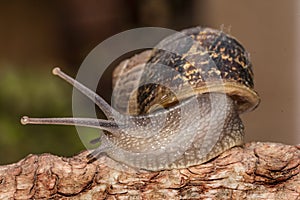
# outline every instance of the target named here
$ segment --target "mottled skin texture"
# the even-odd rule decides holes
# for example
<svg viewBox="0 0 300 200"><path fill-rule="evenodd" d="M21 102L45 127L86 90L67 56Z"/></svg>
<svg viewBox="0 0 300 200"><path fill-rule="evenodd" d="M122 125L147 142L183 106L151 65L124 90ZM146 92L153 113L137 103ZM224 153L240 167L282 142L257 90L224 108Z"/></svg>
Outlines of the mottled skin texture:
<svg viewBox="0 0 300 200"><path fill-rule="evenodd" d="M129 118L138 121L148 121L148 119L154 120L166 114L166 120L162 123L163 125L156 133L148 137L138 137L130 135L133 132L143 134L143 132L154 132L155 126L149 122L142 125L135 124L130 126L127 130L129 134L122 134L117 136L108 134L108 137L102 137L103 146L111 147L104 151L110 157L118 161L138 169L152 170L152 171L176 168L183 168L204 162L218 155L224 151L232 147L243 143L244 128L238 114L233 101L226 95L217 93L211 94L204 94L197 97L193 103L190 99L170 108L145 115L134 116ZM103 152L102 148L99 152L95 149L94 154L96 155ZM214 109L211 101L213 101ZM198 108L193 106L199 106Z"/></svg>

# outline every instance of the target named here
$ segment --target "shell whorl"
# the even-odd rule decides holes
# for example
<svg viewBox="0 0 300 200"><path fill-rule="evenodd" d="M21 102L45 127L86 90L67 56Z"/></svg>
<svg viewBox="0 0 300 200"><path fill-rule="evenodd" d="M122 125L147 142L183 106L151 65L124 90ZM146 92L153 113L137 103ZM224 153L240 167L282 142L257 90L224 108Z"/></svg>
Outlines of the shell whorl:
<svg viewBox="0 0 300 200"><path fill-rule="evenodd" d="M160 105L167 107L174 104L174 101L179 101L194 95L213 92L218 92L227 94L236 101L238 112L241 113L252 110L258 106L260 99L254 89L252 65L249 58L249 54L245 50L243 46L234 38L221 31L208 28L198 27L184 30L179 34L171 36L161 41L153 51L146 51L132 58L121 63L116 69L114 73L114 85L119 88L117 92L122 93L122 87L128 88L127 82L131 83L135 81L135 88L138 84L142 85L134 94L123 93L124 97L131 100L112 102L123 112L133 114L149 113L150 108L152 111L154 105ZM156 80L160 78L161 74L160 69L156 70L152 67L158 65L167 66L180 74L169 75L166 87L156 84L143 84L150 80ZM167 88L173 86L180 87L177 79L184 80L183 83L187 83L193 90L187 91L181 90L175 95ZM116 80L121 80L119 86ZM123 103L128 101L128 105Z"/></svg>

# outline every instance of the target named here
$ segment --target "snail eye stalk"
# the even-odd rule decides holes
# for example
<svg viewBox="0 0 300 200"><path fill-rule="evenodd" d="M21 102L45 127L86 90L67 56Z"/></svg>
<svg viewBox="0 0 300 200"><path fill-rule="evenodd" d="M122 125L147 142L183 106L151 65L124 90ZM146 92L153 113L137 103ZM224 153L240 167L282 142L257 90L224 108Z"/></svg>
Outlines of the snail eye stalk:
<svg viewBox="0 0 300 200"><path fill-rule="evenodd" d="M52 70L53 74L58 76L70 84L81 92L95 103L104 113L109 120L100 119L84 118L31 118L27 116L23 116L21 119L21 123L24 125L29 124L45 124L66 125L74 125L95 128L100 129L108 131L114 135L119 135L120 129L118 125L114 122L113 117L113 113L119 113L113 109L104 99L93 91L66 74L60 70L61 69L57 67Z"/></svg>
<svg viewBox="0 0 300 200"><path fill-rule="evenodd" d="M53 74L58 76L70 84L78 90L83 94L93 101L104 113L109 120L113 119L113 112L118 113L118 112L111 107L103 98L96 93L77 81L63 72L62 72L60 68L57 67L52 70L52 72Z"/></svg>

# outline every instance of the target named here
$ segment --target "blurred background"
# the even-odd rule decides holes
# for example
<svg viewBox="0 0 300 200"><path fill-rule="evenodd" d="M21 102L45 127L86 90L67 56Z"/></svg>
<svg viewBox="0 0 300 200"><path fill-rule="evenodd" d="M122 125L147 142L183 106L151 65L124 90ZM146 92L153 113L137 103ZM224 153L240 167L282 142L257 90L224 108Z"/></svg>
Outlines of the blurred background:
<svg viewBox="0 0 300 200"><path fill-rule="evenodd" d="M38 1L34 0L22 1L0 1L0 165L15 162L31 153L37 154L47 152L63 156L73 156L84 149L74 127L41 125L33 125L21 126L20 117L24 115L35 117L60 117L72 115L72 87L51 74L51 69L57 65L74 77L80 65L88 53L100 42L113 35L129 29L146 26L155 26L169 28L177 30L200 25L224 30L239 39L250 53L254 68L255 78L255 87L261 97L262 101L260 105L255 111L242 116L246 127L246 141L259 141L278 142L288 144L300 144L300 88L300 70L298 64L300 60L300 3L296 0L287 1L233 0L220 1L216 0L112 0L108 1L102 0L68 0ZM97 91L109 101L111 91L110 80L111 74L107 75L101 79L103 87Z"/></svg>

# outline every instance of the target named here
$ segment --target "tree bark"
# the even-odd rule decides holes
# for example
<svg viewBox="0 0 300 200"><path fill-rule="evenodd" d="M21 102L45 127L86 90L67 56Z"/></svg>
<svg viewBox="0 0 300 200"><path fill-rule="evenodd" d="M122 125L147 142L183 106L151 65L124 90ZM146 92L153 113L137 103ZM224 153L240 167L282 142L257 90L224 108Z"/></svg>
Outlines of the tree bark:
<svg viewBox="0 0 300 200"><path fill-rule="evenodd" d="M282 144L253 142L246 144L242 147L235 147L225 152L218 157L204 164L184 169L178 169L154 172L137 171L124 166L106 157L92 163L88 163L86 158L87 150L71 158L64 158L48 154L38 155L30 155L16 163L0 167L0 199L152 199L269 199L300 199L300 146L291 146Z"/></svg>

